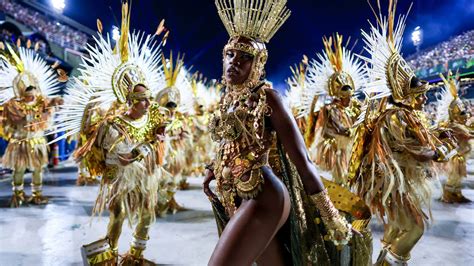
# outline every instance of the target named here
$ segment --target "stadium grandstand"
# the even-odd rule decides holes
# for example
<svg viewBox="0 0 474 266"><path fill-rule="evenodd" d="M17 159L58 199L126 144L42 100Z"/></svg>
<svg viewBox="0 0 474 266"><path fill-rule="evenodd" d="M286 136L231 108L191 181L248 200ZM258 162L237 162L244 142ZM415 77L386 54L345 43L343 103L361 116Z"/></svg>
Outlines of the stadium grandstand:
<svg viewBox="0 0 474 266"><path fill-rule="evenodd" d="M433 47L423 50L408 57L407 60L411 66L417 69L417 75L424 78L432 77L445 72L449 69L458 69L462 72L465 73L474 71L474 30L470 30L460 35L454 37Z"/></svg>
<svg viewBox="0 0 474 266"><path fill-rule="evenodd" d="M79 65L81 52L94 32L94 31L78 23L73 20L58 13L51 12L51 9L35 1L19 0L2 0L0 3L0 40L16 44L26 45L28 39L35 45L39 42L39 50L41 55L50 63L58 62L61 68L65 70L70 74L74 75L74 69Z"/></svg>

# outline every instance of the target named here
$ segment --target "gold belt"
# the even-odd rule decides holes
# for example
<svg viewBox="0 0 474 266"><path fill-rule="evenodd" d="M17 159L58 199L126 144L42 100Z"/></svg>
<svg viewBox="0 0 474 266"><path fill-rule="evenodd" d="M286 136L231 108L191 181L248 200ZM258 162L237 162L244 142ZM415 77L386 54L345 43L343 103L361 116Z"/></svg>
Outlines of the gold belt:
<svg viewBox="0 0 474 266"><path fill-rule="evenodd" d="M20 139L11 138L9 141L10 143L17 144L21 144L26 143L31 145L46 144L46 139L43 137L38 137L34 138Z"/></svg>

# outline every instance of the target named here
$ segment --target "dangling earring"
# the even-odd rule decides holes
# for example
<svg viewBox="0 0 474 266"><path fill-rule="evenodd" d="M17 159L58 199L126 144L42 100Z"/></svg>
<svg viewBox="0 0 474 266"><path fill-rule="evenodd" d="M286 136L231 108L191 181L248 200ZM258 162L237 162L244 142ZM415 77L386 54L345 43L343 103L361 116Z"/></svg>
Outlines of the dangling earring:
<svg viewBox="0 0 474 266"><path fill-rule="evenodd" d="M221 82L220 82L223 86L227 86L226 81L224 73L221 78Z"/></svg>
<svg viewBox="0 0 474 266"><path fill-rule="evenodd" d="M266 76L266 72L264 68L261 73L260 80L261 81L265 80Z"/></svg>

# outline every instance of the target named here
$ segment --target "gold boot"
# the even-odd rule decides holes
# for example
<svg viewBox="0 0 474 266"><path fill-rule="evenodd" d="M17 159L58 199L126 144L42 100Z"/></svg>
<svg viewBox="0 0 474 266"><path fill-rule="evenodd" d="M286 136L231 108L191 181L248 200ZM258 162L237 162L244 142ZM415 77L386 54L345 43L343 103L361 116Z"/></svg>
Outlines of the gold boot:
<svg viewBox="0 0 474 266"><path fill-rule="evenodd" d="M10 201L10 207L13 208L17 208L27 203L26 197L27 198L26 194L25 194L23 189L23 185L19 185L21 186L14 186L13 189L13 194Z"/></svg>
<svg viewBox="0 0 474 266"><path fill-rule="evenodd" d="M181 179L178 185L178 189L181 190L185 190L189 189L190 185L187 181L186 178L182 178L184 179Z"/></svg>
<svg viewBox="0 0 474 266"><path fill-rule="evenodd" d="M118 251L112 249L107 238L90 243L86 245L82 246L81 251L83 262L85 266L117 266L118 260Z"/></svg>
<svg viewBox="0 0 474 266"><path fill-rule="evenodd" d="M32 195L28 200L29 203L37 205L43 205L48 203L49 201L49 199L45 196L42 195L41 185L32 185Z"/></svg>
<svg viewBox="0 0 474 266"><path fill-rule="evenodd" d="M446 183L443 187L443 194L441 200L442 202L449 203L468 203L472 201L470 200L463 195L460 187L457 187L446 185Z"/></svg>
<svg viewBox="0 0 474 266"><path fill-rule="evenodd" d="M400 256L394 253L387 248L383 248L385 249L382 249L376 262L374 265L377 266L408 266L408 263L407 263L410 258L411 257L406 257Z"/></svg>
<svg viewBox="0 0 474 266"><path fill-rule="evenodd" d="M143 253L144 249L137 248L132 246L127 254L124 255L119 265L122 266L156 266L157 264L144 258Z"/></svg>

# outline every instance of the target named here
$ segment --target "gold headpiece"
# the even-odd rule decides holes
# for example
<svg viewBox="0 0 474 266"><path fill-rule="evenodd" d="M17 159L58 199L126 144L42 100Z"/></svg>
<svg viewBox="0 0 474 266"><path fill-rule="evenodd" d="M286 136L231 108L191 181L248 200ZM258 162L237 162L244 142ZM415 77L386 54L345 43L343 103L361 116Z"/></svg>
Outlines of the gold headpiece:
<svg viewBox="0 0 474 266"><path fill-rule="evenodd" d="M378 11L377 12L369 2L369 4L377 20L377 24L370 24L371 32L361 31L366 45L365 49L369 52L370 56L364 59L372 69L369 73L369 81L363 89L369 95L371 99L376 99L391 96L394 102L409 106L414 107L416 96L429 90L428 83L417 79L414 72L401 55L401 50L406 22L406 15L400 15L396 21L396 12L397 0L390 0L388 6L388 14L384 17L381 7L380 0L377 0Z"/></svg>
<svg viewBox="0 0 474 266"><path fill-rule="evenodd" d="M353 79L347 72L343 71L343 64L344 60L343 55L342 35L336 34L334 38L334 46L333 43L333 38L330 36L328 40L325 36L323 40L325 51L332 66L335 74L332 74L328 81L329 94L330 96L339 97L345 96L341 88L348 86L352 89L347 92L348 96L352 95L353 90L356 90Z"/></svg>
<svg viewBox="0 0 474 266"><path fill-rule="evenodd" d="M392 96L395 102L402 102L408 97L417 95L425 92L429 90L428 82L421 81L422 86L412 87L410 86L413 78L415 78L415 74L403 57L400 55L399 51L396 47L396 33L395 31L400 29L395 29L395 17L397 1L389 1L388 22L388 26L387 41L392 52L387 63L387 71L386 73L389 85L392 91ZM401 27L402 31L404 27Z"/></svg>
<svg viewBox="0 0 474 266"><path fill-rule="evenodd" d="M459 85L457 81L459 78L459 74L454 75L449 70L446 78L442 73L440 76L444 84L447 91L446 93L449 93L449 97L445 97L450 103L446 103L448 108L449 119L455 121L463 123L467 122L468 116L465 106L463 102L458 95L458 87Z"/></svg>
<svg viewBox="0 0 474 266"><path fill-rule="evenodd" d="M18 75L14 78L13 82L13 86L14 94L18 97L25 95L26 88L32 86L39 89L39 84L37 78L30 72L25 70L24 64L20 57L18 56L16 51L7 43L6 46L8 50L9 54L9 61L13 63L14 67L18 70Z"/></svg>
<svg viewBox="0 0 474 266"><path fill-rule="evenodd" d="M215 3L220 17L230 37L226 46L224 47L223 56L225 56L225 52L232 49L239 50L251 54L254 58L251 72L247 80L243 85L250 87L256 86L264 74L264 68L268 56L266 48L264 43L268 43L277 31L289 17L292 12L285 7L287 0L216 0Z"/></svg>
<svg viewBox="0 0 474 266"><path fill-rule="evenodd" d="M168 61L162 55L162 61L164 74L166 83L166 87L158 93L156 99L158 103L162 106L169 106L170 104L175 106L175 107L179 105L181 96L179 91L176 87L176 82L179 74L184 64L184 56L177 55L176 62L173 62L173 55L170 51L170 57Z"/></svg>
<svg viewBox="0 0 474 266"><path fill-rule="evenodd" d="M145 76L140 66L129 62L130 46L129 48L130 22L131 7L126 0L122 5L122 16L120 33L120 37L117 43L115 52L120 52L121 65L115 69L112 78L112 87L118 102L122 104L127 102L129 100L135 86L135 85L140 84L147 86Z"/></svg>
<svg viewBox="0 0 474 266"><path fill-rule="evenodd" d="M0 87L4 90L8 90L8 94L1 93L3 97L1 101L5 101L13 97L24 97L26 94L31 95L42 94L46 96L51 96L59 91L58 83L58 79L55 79L56 75L54 70L55 66L50 66L36 53L39 48L37 45L33 50L30 40L28 41L26 47L21 47L21 42L17 42L18 48L16 49L8 43L2 44L0 55ZM36 90L26 93L26 89L31 86L36 88Z"/></svg>
<svg viewBox="0 0 474 266"><path fill-rule="evenodd" d="M120 65L115 71L112 77L112 86L113 90L118 102L123 104L127 102L129 94L137 84L142 84L146 86L145 81L145 76L141 69L136 65L132 63L126 62Z"/></svg>
<svg viewBox="0 0 474 266"><path fill-rule="evenodd" d="M268 43L277 31L288 18L292 12L285 6L287 0L216 0L215 4L217 5L218 13L231 38L238 37L245 37L250 39Z"/></svg>

